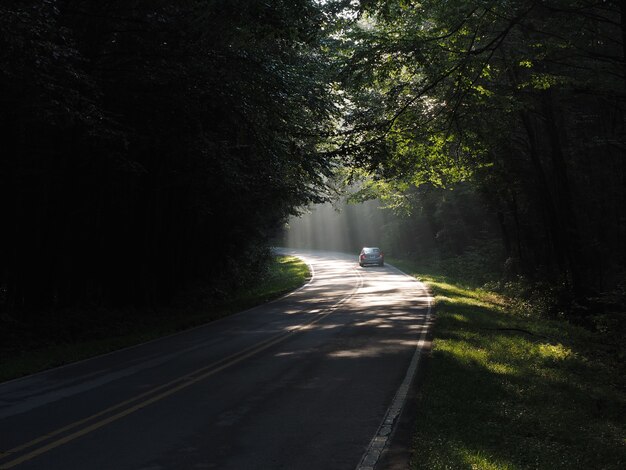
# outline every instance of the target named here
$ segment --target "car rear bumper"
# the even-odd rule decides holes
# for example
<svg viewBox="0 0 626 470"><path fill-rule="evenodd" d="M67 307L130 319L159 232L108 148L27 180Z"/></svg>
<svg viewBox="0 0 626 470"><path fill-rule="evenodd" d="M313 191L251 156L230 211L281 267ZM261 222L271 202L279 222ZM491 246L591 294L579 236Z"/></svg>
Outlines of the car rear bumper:
<svg viewBox="0 0 626 470"><path fill-rule="evenodd" d="M359 264L362 266L369 265L380 265L384 264L384 259L380 258L376 259L367 259L359 260Z"/></svg>

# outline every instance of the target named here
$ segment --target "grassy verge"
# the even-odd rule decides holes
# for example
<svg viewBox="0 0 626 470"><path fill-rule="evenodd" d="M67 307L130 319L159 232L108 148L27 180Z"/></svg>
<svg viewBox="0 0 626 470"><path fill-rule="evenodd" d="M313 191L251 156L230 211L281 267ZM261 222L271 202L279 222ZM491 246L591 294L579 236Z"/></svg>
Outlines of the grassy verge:
<svg viewBox="0 0 626 470"><path fill-rule="evenodd" d="M0 347L0 382L133 345L206 323L211 321L274 299L304 284L310 274L307 265L296 257L278 256L271 265L267 273L257 284L243 288L229 295L223 300L215 300L215 296L198 288L189 292L171 305L149 311L100 309L57 312L41 318L32 323L20 322L4 319L0 324L2 330L2 343Z"/></svg>
<svg viewBox="0 0 626 470"><path fill-rule="evenodd" d="M613 347L609 348L601 335L560 321L543 319L531 312L515 311L507 299L494 293L466 287L444 277L422 274L412 266L401 262L393 264L423 280L435 295L436 315L433 350L429 370L421 391L412 469L572 469L576 468L615 469L626 468L626 400L623 363Z"/></svg>

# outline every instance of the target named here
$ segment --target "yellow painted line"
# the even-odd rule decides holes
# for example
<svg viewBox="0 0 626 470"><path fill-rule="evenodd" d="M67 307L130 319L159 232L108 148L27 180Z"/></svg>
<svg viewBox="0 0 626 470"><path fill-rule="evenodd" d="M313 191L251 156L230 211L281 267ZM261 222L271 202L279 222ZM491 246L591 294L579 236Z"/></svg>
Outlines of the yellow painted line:
<svg viewBox="0 0 626 470"><path fill-rule="evenodd" d="M166 388L170 387L178 382L186 380L193 376L208 370L225 361L229 361L238 356L252 349L254 349L264 344L264 342L260 342L231 355L223 359L218 360L207 366L195 370L183 376L149 390L85 418L69 424L21 445L6 451L0 454L0 458L5 458L9 455L17 453L60 434L107 414ZM274 337L264 341L272 341ZM283 335L290 333L282 333Z"/></svg>
<svg viewBox="0 0 626 470"><path fill-rule="evenodd" d="M65 444L118 420L147 406L163 399L171 395L213 375L218 372L278 343L290 336L292 332L280 336L230 361L214 369L204 373L177 386L137 404L120 412L88 426L80 430L59 439L26 454L18 458L0 465L0 469L9 469L34 458L55 448ZM313 323L321 320L321 317L305 325L309 326Z"/></svg>
<svg viewBox="0 0 626 470"><path fill-rule="evenodd" d="M39 448L13 460L0 464L0 470L9 469L34 458L53 449L85 435L122 418L207 378L270 347L283 341L296 332L304 330L325 318L333 312L336 307L351 298L362 285L362 276L357 272L358 281L356 286L350 294L328 308L328 312L315 318L288 331L251 346L228 357L159 386L88 417L65 426L45 435L14 448L4 452L0 458L6 458L13 454L20 452L65 432L139 400L171 386L179 382L184 382L126 409L118 413L101 420Z"/></svg>
<svg viewBox="0 0 626 470"><path fill-rule="evenodd" d="M4 452L0 457L2 458L7 456L3 454L13 454L19 452L62 433L110 412L136 401L161 389L170 386L174 383L182 380L182 378L178 378L170 382L157 387L151 390L119 403L102 411L80 420L69 424L21 445L19 446Z"/></svg>

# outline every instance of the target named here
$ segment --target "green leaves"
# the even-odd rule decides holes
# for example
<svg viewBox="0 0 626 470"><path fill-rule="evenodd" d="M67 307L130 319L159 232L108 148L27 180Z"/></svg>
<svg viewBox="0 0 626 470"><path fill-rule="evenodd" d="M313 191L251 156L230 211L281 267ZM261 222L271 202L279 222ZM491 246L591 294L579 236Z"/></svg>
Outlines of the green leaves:
<svg viewBox="0 0 626 470"><path fill-rule="evenodd" d="M592 193L594 202L605 208L613 207L616 193L621 201L625 195L620 181L625 143L623 134L624 88L623 4L615 1L571 0L532 1L527 0L467 2L463 0L410 2L397 0L361 2L360 17L343 33L340 54L345 66L342 76L345 102L342 139L336 141L350 164L360 166L376 182L360 193L360 197L397 197L422 186L453 188L466 181L481 193L503 232L503 243L511 255L523 258L527 270L558 280L563 272L575 290L586 283L602 283L590 273L608 263L618 272L617 264L600 254L604 235L584 221L600 219L586 202ZM609 223L613 232L626 236L621 218L615 215ZM409 205L416 202L409 197L397 199ZM611 178L606 167L620 168ZM624 248L611 245L624 256Z"/></svg>

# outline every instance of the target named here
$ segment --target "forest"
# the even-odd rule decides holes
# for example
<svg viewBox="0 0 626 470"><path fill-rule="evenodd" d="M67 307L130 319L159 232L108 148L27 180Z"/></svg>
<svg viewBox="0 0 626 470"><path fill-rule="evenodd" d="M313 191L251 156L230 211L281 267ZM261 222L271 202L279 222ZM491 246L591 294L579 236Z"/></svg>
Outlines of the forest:
<svg viewBox="0 0 626 470"><path fill-rule="evenodd" d="M502 282L518 281L551 294L551 313L586 323L590 317L607 314L623 328L626 299L626 80L626 4L616 0L421 0L289 0L126 0L4 0L0 5L0 126L1 130L0 187L3 227L0 231L0 315L13 319L87 305L148 306L166 302L190 283L202 282L223 290L244 284L261 272L286 221L310 205L332 200L346 188L360 188L349 196L353 202L379 199L389 212L388 247L398 256L443 260L492 273Z"/></svg>

